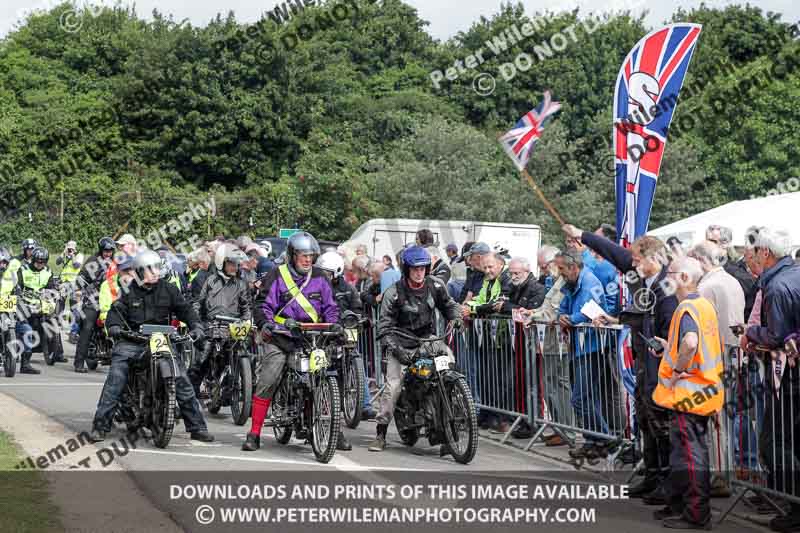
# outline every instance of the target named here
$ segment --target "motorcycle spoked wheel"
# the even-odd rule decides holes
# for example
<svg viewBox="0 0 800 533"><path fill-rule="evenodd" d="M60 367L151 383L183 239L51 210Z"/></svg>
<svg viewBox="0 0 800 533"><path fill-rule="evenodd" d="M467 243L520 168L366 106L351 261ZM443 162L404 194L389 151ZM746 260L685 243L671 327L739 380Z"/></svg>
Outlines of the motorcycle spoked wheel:
<svg viewBox="0 0 800 533"><path fill-rule="evenodd" d="M285 425L273 425L273 432L278 443L284 445L290 441L292 433L292 425L293 421L286 420L286 414L291 397L289 390L288 378L284 376L275 392L274 392L268 416L272 417L274 422L276 413L281 420Z"/></svg>
<svg viewBox="0 0 800 533"><path fill-rule="evenodd" d="M353 429L357 428L360 422L364 398L365 376L363 359L360 357L351 357L350 363L345 365L345 371L342 377L342 410L344 421L347 427Z"/></svg>
<svg viewBox="0 0 800 533"><path fill-rule="evenodd" d="M444 383L444 395L450 406L452 417L448 417L446 412L441 413L443 427L446 444L452 456L458 463L467 464L472 461L477 451L478 443L478 430L475 404L468 384L465 378L461 377Z"/></svg>
<svg viewBox="0 0 800 533"><path fill-rule="evenodd" d="M171 377L162 378L158 375L154 377L155 382L153 386L156 388L152 408L152 424L151 428L154 444L160 448L166 448L171 440L175 424L175 413L177 408L175 379Z"/></svg>
<svg viewBox="0 0 800 533"><path fill-rule="evenodd" d="M338 386L338 382L334 376L321 375L312 377L313 384L312 388L313 404L311 418L311 443L317 462L328 463L335 454L341 421L341 397Z"/></svg>
<svg viewBox="0 0 800 533"><path fill-rule="evenodd" d="M244 425L250 416L252 403L253 388L251 368L251 364L248 358L239 357L233 369L231 377L231 412L234 423L239 426Z"/></svg>

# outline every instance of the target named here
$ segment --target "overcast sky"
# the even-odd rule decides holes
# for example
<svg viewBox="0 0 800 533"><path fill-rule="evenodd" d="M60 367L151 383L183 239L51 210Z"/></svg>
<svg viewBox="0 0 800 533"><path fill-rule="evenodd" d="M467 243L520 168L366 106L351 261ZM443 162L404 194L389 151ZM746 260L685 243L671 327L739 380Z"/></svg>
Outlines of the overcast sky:
<svg viewBox="0 0 800 533"><path fill-rule="evenodd" d="M263 11L271 9L284 0L137 0L135 4L139 15L148 18L154 8L165 14L172 14L178 22L188 17L194 25L204 25L219 12L225 14L232 9L238 21L253 22L259 19ZM489 17L498 10L502 0L404 0L409 4L416 7L421 17L429 22L428 31L437 39L447 39L459 31L465 30L482 15ZM650 12L646 20L651 27L665 21L678 6L691 7L699 5L701 1L687 0L654 1L633 0L522 0L529 14L546 9L555 10L579 7L585 12L595 10L599 12L629 8L636 13L641 13L648 4ZM58 4L58 0L0 0L0 37L4 36L24 17L26 12L33 9L45 9ZM800 0L756 0L748 2L765 10L781 13L784 21L793 22L800 20ZM728 0L706 0L707 5L718 7L741 2ZM91 1L97 4L114 5L114 0ZM123 0L122 4L134 4L132 0ZM83 5L87 0L77 0L78 5Z"/></svg>

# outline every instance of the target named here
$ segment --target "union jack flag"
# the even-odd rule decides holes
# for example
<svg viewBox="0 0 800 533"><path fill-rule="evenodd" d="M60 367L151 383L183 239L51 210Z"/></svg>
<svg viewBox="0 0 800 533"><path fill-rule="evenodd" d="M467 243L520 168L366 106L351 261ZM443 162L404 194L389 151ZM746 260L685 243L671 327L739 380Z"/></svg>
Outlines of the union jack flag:
<svg viewBox="0 0 800 533"><path fill-rule="evenodd" d="M499 140L504 149L520 171L524 170L528 162L534 146L539 139L547 122L561 107L561 103L551 101L550 91L545 91L543 101L535 108L530 111L520 119L512 130L501 136Z"/></svg>
<svg viewBox="0 0 800 533"><path fill-rule="evenodd" d="M617 79L614 100L614 127L613 135L616 169L616 221L621 243L625 246L646 233L668 131L677 102L678 96L702 27L698 24L678 23L653 31L641 39L625 58Z"/></svg>

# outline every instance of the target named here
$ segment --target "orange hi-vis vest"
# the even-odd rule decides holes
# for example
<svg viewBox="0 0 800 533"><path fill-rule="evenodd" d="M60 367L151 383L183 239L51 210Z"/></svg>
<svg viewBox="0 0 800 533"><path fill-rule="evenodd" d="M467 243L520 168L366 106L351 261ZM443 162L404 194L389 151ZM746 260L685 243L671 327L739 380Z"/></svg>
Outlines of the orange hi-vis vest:
<svg viewBox="0 0 800 533"><path fill-rule="evenodd" d="M710 301L702 297L681 302L672 316L669 331L668 347L663 356L659 368L659 382L652 396L654 402L659 406L676 411L704 416L708 416L720 411L724 401L722 348L722 339L719 331L716 311ZM676 381L673 388L668 388L678 356L680 341L678 337L681 319L686 312L698 324L698 348L685 372L689 376Z"/></svg>

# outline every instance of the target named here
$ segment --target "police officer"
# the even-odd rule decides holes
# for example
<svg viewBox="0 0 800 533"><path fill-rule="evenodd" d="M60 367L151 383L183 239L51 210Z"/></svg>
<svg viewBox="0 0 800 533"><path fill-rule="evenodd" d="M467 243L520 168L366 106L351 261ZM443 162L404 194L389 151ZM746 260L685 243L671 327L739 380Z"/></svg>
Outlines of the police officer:
<svg viewBox="0 0 800 533"><path fill-rule="evenodd" d="M107 317L106 327L110 336L116 340L112 353L112 363L98 403L90 438L94 442L102 441L111 427L113 413L126 384L130 361L141 358L146 350L146 346L120 338L123 330L137 331L142 324L154 324L169 325L173 313L182 321L188 324L194 340L202 339L203 333L197 314L175 286L159 277L161 258L154 252L147 250L138 254L134 259L135 282L113 303ZM176 380L176 397L186 429L192 440L210 442L215 439L209 433L193 389L187 377L181 358L176 358L180 374Z"/></svg>
<svg viewBox="0 0 800 533"><path fill-rule="evenodd" d="M12 295L16 292L16 285L11 278L6 279L5 274L9 265L13 261L10 251L4 247L0 247L0 300ZM3 335L3 344L7 350L11 350L13 342L15 338L13 330L14 320L13 312L0 314L0 335ZM6 375L8 376L10 371L6 368Z"/></svg>
<svg viewBox="0 0 800 533"><path fill-rule="evenodd" d="M67 242L63 253L57 257L55 262L57 266L63 266L60 275L62 294L62 299L60 313L70 310L75 302L75 284L82 265L82 255L77 253L77 243L73 240ZM70 342L77 343L77 324L71 328L70 337Z"/></svg>
<svg viewBox="0 0 800 533"><path fill-rule="evenodd" d="M307 232L299 232L290 237L287 244L286 261L268 274L256 300L254 315L256 324L267 342L262 359L261 371L253 399L251 428L242 447L243 451L256 451L260 446L260 434L275 389L283 373L288 353L296 349L296 342L291 333L299 323L338 323L339 314L331 285L321 270L312 266L320 253L320 248L315 238Z"/></svg>
<svg viewBox="0 0 800 533"><path fill-rule="evenodd" d="M19 292L22 297L22 313L25 319L17 324L17 333L23 337L24 351L22 355L20 372L27 374L39 374L39 371L30 366L33 345L31 337L33 330L40 332L41 336L40 341L43 354L48 354L52 351L56 351L55 340L50 334L50 328L44 327L44 316L41 311L41 294L43 290L56 290L57 288L54 277L47 265L49 258L49 252L40 246L32 251L30 258L30 264L24 263L17 276ZM55 360L64 362L63 353L60 358L53 355Z"/></svg>
<svg viewBox="0 0 800 533"><path fill-rule="evenodd" d="M84 364L89 348L89 344L99 313L99 291L102 284L106 279L106 273L113 263L113 255L116 249L116 245L113 239L109 237L103 237L98 243L98 253L86 262L78 275L77 284L81 291L81 309L82 321L74 363L75 372L82 373L88 372Z"/></svg>
<svg viewBox="0 0 800 533"><path fill-rule="evenodd" d="M402 256L402 279L385 291L382 301L378 331L383 332L391 328L400 328L417 337L429 337L435 333L435 310L438 309L447 320L454 321L455 327L460 328L462 324L461 315L461 307L450 297L444 283L436 277L430 276L431 258L428 252L422 247L414 246L405 250ZM377 426L377 439L370 445L369 451L379 452L385 450L387 429L392 418L395 405L402 389L402 378L405 367L412 362L418 344L414 341L396 336L390 333L382 336L381 345L383 353L387 355L387 367L385 377L385 386L381 395L379 412L376 418ZM451 353L448 346L441 341L433 349Z"/></svg>

